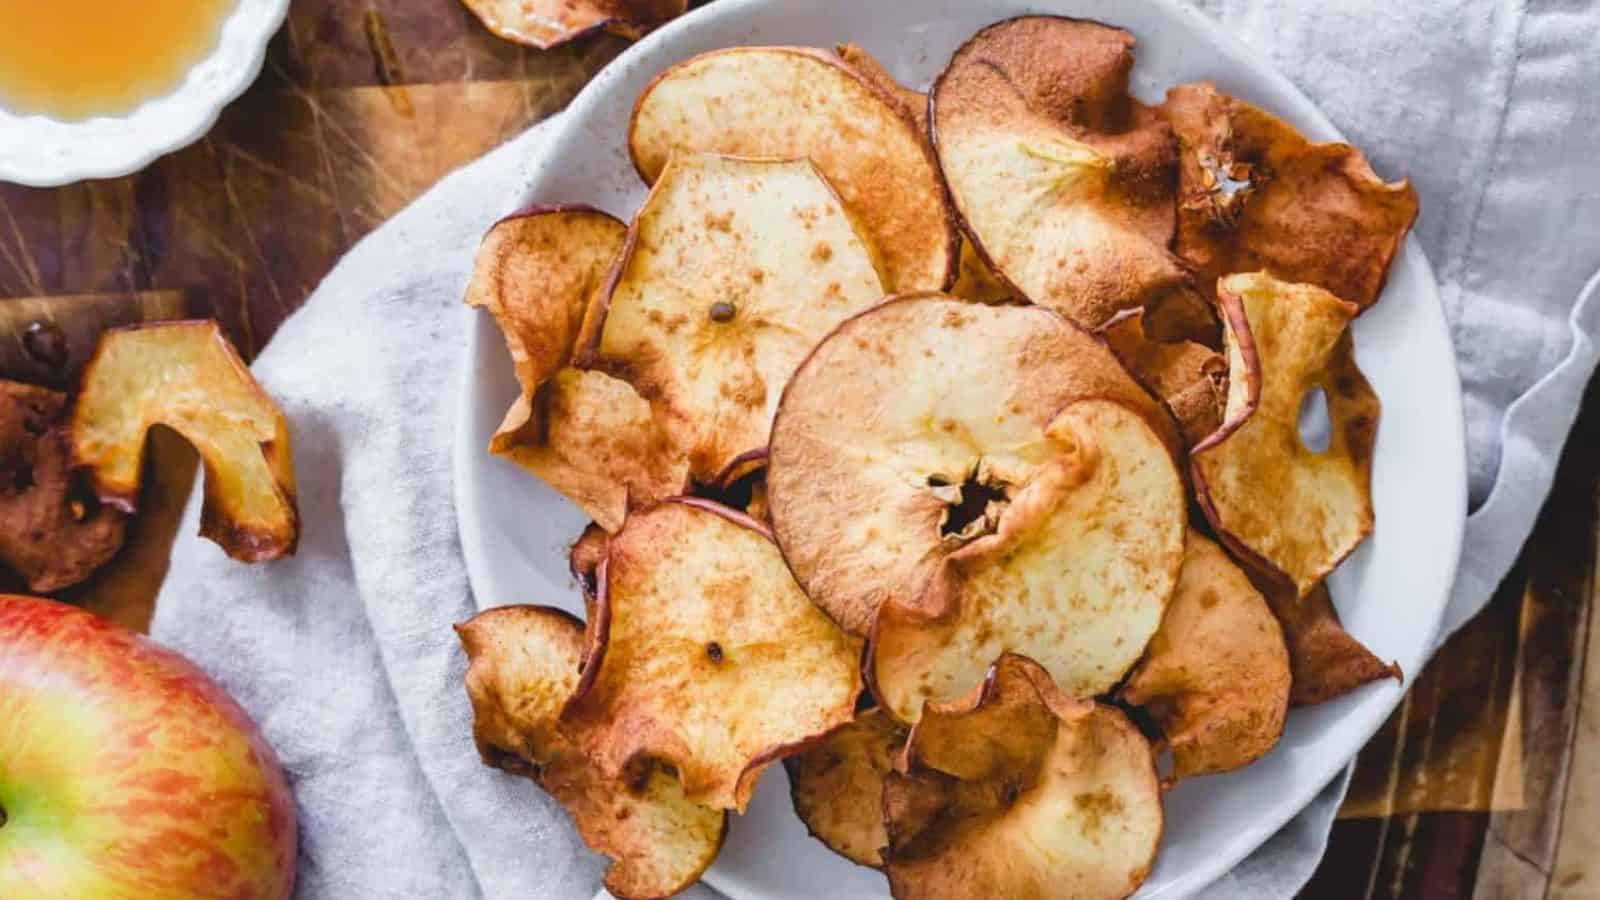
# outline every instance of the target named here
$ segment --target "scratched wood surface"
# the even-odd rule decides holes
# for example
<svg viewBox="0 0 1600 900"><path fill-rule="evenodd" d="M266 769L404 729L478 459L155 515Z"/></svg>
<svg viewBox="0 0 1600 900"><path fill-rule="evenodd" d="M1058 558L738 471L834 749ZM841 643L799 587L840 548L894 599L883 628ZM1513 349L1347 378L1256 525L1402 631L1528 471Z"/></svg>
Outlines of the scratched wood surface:
<svg viewBox="0 0 1600 900"><path fill-rule="evenodd" d="M273 42L263 76L202 141L131 177L45 191L0 185L0 327L0 378L67 384L100 327L121 322L188 314L216 317L248 356L258 350L347 248L446 173L562 107L625 44L601 35L547 53L518 48L490 36L453 0L295 0L286 26ZM1356 779L1324 864L1305 896L1313 898L1600 898L1600 671L1588 667L1600 475L1600 392L1592 392L1534 539L1488 612L1447 645L1359 760ZM179 514L193 482L195 457L180 440L158 432L140 517L119 560L65 597L139 629L146 626L174 538ZM73 350L67 365L48 367L27 352L21 331L37 320L62 325Z"/></svg>

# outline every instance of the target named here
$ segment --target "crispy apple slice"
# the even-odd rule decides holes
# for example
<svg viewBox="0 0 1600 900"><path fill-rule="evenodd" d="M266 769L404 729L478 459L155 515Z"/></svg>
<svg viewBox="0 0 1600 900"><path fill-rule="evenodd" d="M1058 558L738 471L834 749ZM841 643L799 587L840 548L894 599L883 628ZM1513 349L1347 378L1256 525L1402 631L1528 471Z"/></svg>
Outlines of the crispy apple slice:
<svg viewBox="0 0 1600 900"><path fill-rule="evenodd" d="M842 632L805 598L762 525L741 514L703 500L678 500L630 516L622 530L610 537L601 568L583 679L563 715L567 727L604 774L618 778L643 759L655 759L675 768L690 799L715 808L744 810L761 771L852 718L860 688L859 642Z"/></svg>
<svg viewBox="0 0 1600 900"><path fill-rule="evenodd" d="M835 46L835 53L842 62L885 94L894 99L901 113L913 122L919 135L925 139L927 134L927 95L900 84L889 72L886 67L861 46L849 43L842 43Z"/></svg>
<svg viewBox="0 0 1600 900"><path fill-rule="evenodd" d="M1176 144L1165 121L1130 97L1127 89L1134 40L1127 32L1092 22L1048 16L1028 16L990 25L957 51L932 91L932 130L937 156L965 233L992 270L1031 302L1055 308L1084 326L1096 330L1122 310L1164 301L1169 294L1191 291L1188 274L1169 250L1175 229Z"/></svg>
<svg viewBox="0 0 1600 900"><path fill-rule="evenodd" d="M1177 420L1188 444L1192 446L1216 431L1221 426L1226 394L1227 363L1222 355L1201 344L1189 340L1167 341L1157 340L1147 335L1144 325L1145 312L1136 310L1117 318L1102 332L1113 352L1135 377L1164 402Z"/></svg>
<svg viewBox="0 0 1600 900"><path fill-rule="evenodd" d="M621 899L671 896L696 882L718 854L726 834L727 814L688 801L678 780L658 765L643 764L620 780L602 776L559 728L559 711L578 683L584 626L560 610L525 605L488 610L456 629L470 661L465 680L474 711L474 737L486 765L531 778L556 799L570 815L586 845L614 861L605 877L606 889Z"/></svg>
<svg viewBox="0 0 1600 900"><path fill-rule="evenodd" d="M591 352L579 363L602 368L632 383L651 404L679 446L686 449L695 482L713 484L744 454L764 448L781 389L810 348L841 320L881 300L882 290L866 247L828 184L807 161L761 161L688 153L677 156L660 176L634 224L627 251L601 307L587 327Z"/></svg>
<svg viewBox="0 0 1600 900"><path fill-rule="evenodd" d="M1148 709L1172 751L1174 766L1170 781L1241 768L1268 752L1281 736L1290 694L1290 666L1283 633L1264 598L1218 545L1197 533L1189 533L1179 585L1144 659L1120 692L1124 701Z"/></svg>
<svg viewBox="0 0 1600 900"><path fill-rule="evenodd" d="M683 14L687 10L688 0L463 0L464 4L492 32L503 39L543 49L548 49L601 29L634 40L652 28Z"/></svg>
<svg viewBox="0 0 1600 900"><path fill-rule="evenodd" d="M1063 446L1045 432L1062 408L1085 398L1100 398L1133 411L1162 433L1175 454L1179 442L1168 414L1122 369L1105 345L1052 311L1038 307L977 305L934 294L893 300L847 322L818 346L787 388L772 431L768 484L775 534L796 577L814 601L847 630L864 635L880 605L891 598L915 604L947 558L1002 530L1027 544L1018 526L1053 510L1037 510L1039 502L1064 500L1068 493L1045 492L1045 476L1060 470ZM1181 554L1182 527L1176 528L1169 577L1175 579Z"/></svg>
<svg viewBox="0 0 1600 900"><path fill-rule="evenodd" d="M1312 706L1337 698L1369 683L1389 678L1403 682L1404 675L1397 663L1385 664L1343 627L1326 584L1320 584L1305 598L1296 599L1292 590L1267 589L1265 595L1285 634L1291 671L1290 705L1294 707Z"/></svg>
<svg viewBox="0 0 1600 900"><path fill-rule="evenodd" d="M0 381L0 486L0 560L24 578L32 592L43 594L79 583L112 558L123 544L126 517L119 511L101 504L72 477L66 427L68 405L67 396L44 388L8 381Z"/></svg>
<svg viewBox="0 0 1600 900"><path fill-rule="evenodd" d="M935 709L914 729L898 770L886 776L883 803L889 841L885 866L895 900L1078 898L1082 900L1119 900L1132 894L1150 873L1165 823L1150 742L1115 708L1070 699L1057 690L1044 670L1027 659L1008 655L999 660L981 688L965 701Z"/></svg>
<svg viewBox="0 0 1600 900"><path fill-rule="evenodd" d="M91 484L102 502L132 514L137 508L147 430L156 425L168 426L192 444L200 455L205 471L201 534L219 544L232 558L251 563L293 555L298 541L299 527L288 425L283 413L262 389L214 321L166 322L107 330L85 370L70 432L72 464L87 468Z"/></svg>
<svg viewBox="0 0 1600 900"><path fill-rule="evenodd" d="M1194 448L1191 458L1198 502L1220 538L1239 556L1263 571L1282 575L1302 598L1370 534L1374 523L1370 484L1373 448L1379 419L1379 400L1355 363L1353 339L1347 329L1358 308L1315 286L1286 284L1263 273L1230 275L1217 284L1226 325L1229 379L1224 426ZM1322 453L1311 450L1300 439L1298 424L1302 401L1313 388L1324 392L1332 428L1329 445Z"/></svg>
<svg viewBox="0 0 1600 900"><path fill-rule="evenodd" d="M1286 123L1256 107L1217 91L1211 83L1194 83L1170 88L1162 110L1181 142L1177 253L1194 268L1207 288L1228 273L1265 270L1285 281L1314 284L1364 309L1378 300L1390 266L1418 212L1417 194L1406 181L1386 183L1376 175L1362 153L1347 144L1312 144Z"/></svg>
<svg viewBox="0 0 1600 900"><path fill-rule="evenodd" d="M881 803L884 778L892 769L893 757L905 744L906 731L878 708L859 714L852 722L828 735L822 742L785 762L791 781L791 796L796 812L811 834L832 850L858 864L871 867L882 867L881 851L887 843Z"/></svg>
<svg viewBox="0 0 1600 900"><path fill-rule="evenodd" d="M637 168L647 184L658 181L673 156L692 151L777 159L810 159L837 192L876 255L883 286L893 293L944 289L954 280L958 235L932 155L898 99L827 52L808 48L748 47L711 52L683 62L659 76L641 95L634 112L628 142ZM796 233L789 238L809 250L815 243Z"/></svg>

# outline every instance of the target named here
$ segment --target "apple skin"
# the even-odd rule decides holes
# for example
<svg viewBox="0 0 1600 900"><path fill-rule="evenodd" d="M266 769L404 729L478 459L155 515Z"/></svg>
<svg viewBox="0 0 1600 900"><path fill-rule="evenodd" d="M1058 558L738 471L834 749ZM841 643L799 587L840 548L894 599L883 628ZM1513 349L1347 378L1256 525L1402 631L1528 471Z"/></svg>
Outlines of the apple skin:
<svg viewBox="0 0 1600 900"><path fill-rule="evenodd" d="M12 900L71 898L79 900L286 900L292 892L296 863L297 826L292 796L275 756L245 712L201 670L178 655L81 610L52 601L0 595L0 896Z"/></svg>

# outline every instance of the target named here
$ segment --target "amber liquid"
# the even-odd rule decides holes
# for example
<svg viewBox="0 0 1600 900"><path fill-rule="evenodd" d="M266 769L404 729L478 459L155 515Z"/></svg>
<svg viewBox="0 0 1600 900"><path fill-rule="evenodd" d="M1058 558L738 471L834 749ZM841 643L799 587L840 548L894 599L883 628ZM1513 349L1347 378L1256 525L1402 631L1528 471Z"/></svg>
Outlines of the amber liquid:
<svg viewBox="0 0 1600 900"><path fill-rule="evenodd" d="M171 92L181 83L187 71L216 47L222 24L235 5L235 0L0 0L0 108L23 114L41 114L64 120L126 113L144 101Z"/></svg>

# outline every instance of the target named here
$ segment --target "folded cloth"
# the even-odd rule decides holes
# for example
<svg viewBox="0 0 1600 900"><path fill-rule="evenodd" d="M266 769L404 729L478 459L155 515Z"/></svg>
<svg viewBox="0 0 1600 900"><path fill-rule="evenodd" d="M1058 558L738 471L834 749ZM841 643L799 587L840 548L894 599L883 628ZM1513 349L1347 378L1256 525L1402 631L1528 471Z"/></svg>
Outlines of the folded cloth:
<svg viewBox="0 0 1600 900"><path fill-rule="evenodd" d="M588 898L597 886L602 862L584 849L559 809L528 782L482 769L471 742L461 654L449 626L476 613L456 535L450 448L465 339L459 305L477 240L526 183L543 134L537 128L451 177L356 247L281 330L254 368L292 420L305 533L298 558L255 568L231 564L213 545L188 537L179 542L153 625L154 635L202 664L254 714L291 774L302 820L300 896L307 898ZM1434 262L1453 325L1466 394L1473 504L1462 568L1442 637L1481 608L1529 534L1595 360L1600 288L1584 282L1600 262L1600 108L1592 94L1600 76L1600 7L1552 2L1208 0L1202 8L1279 65L1369 154L1382 175L1411 177L1424 203L1416 234ZM1206 893L1212 897L1283 897L1302 885L1320 857L1347 779L1339 779L1277 836ZM197 530L198 506L190 505L186 534ZM482 598L485 604L540 598Z"/></svg>

